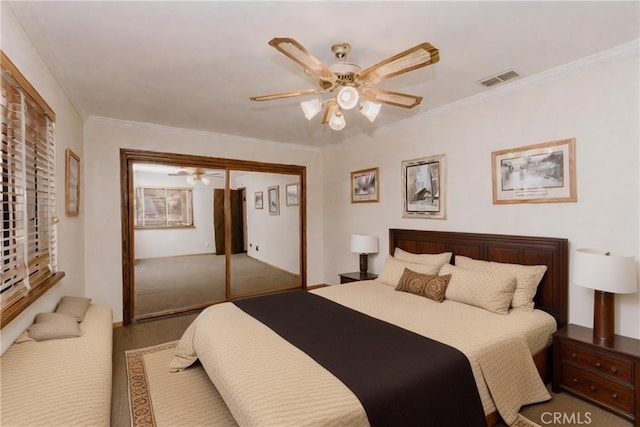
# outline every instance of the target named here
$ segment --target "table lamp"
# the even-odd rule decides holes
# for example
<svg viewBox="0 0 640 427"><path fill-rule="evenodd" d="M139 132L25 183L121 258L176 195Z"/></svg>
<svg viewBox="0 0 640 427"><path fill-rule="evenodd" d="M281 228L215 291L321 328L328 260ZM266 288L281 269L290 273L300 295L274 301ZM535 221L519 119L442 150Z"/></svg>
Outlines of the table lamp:
<svg viewBox="0 0 640 427"><path fill-rule="evenodd" d="M368 253L378 253L378 240L376 236L369 235L365 235L353 234L351 237L351 252L360 254L360 273L366 273L368 269Z"/></svg>
<svg viewBox="0 0 640 427"><path fill-rule="evenodd" d="M614 294L633 293L637 291L637 267L635 257L619 255L596 249L576 249L573 272L573 281L577 285L595 290L594 295L594 309L593 338L603 343L612 342L614 335Z"/></svg>

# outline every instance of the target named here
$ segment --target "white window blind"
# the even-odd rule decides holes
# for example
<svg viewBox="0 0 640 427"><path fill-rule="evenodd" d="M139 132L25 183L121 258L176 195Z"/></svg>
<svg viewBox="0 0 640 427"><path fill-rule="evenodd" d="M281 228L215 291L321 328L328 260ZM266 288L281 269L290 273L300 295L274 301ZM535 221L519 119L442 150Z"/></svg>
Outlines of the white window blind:
<svg viewBox="0 0 640 427"><path fill-rule="evenodd" d="M3 311L44 282L57 269L55 211L55 166L54 123L37 101L21 89L10 73L2 67L1 94L2 146L1 156L2 174L2 197L0 214L2 221L1 249L2 253L2 280L0 286L0 301Z"/></svg>
<svg viewBox="0 0 640 427"><path fill-rule="evenodd" d="M134 208L136 213L134 219L134 228L176 228L193 227L193 191L189 188L166 188L136 187L135 191Z"/></svg>

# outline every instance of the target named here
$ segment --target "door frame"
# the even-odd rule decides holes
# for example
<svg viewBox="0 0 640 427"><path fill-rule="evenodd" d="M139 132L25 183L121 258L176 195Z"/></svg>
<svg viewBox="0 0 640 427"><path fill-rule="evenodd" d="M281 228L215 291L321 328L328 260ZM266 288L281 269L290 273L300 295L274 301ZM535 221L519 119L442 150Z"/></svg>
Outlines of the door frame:
<svg viewBox="0 0 640 427"><path fill-rule="evenodd" d="M230 171L243 171L288 174L298 176L300 183L299 228L299 244L300 276L302 289L307 289L306 228L306 166L290 165L182 154L129 149L123 148L120 152L121 210L122 234L122 254L123 268L122 272L123 308L123 322L125 326L135 321L134 314L135 289L134 284L135 257L134 248L134 221L133 202L135 195L133 185L134 176L133 165L137 163L166 164L184 167L196 167L225 170L225 214L227 218L225 226L226 254L226 288L230 288L230 221L230 189L229 185ZM173 313L161 313L164 315Z"/></svg>

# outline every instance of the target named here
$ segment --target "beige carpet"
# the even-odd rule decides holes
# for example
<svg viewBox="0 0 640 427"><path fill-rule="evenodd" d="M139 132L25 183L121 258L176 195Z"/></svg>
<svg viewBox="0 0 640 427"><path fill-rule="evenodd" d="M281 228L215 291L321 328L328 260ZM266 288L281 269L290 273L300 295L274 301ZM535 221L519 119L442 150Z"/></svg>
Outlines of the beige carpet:
<svg viewBox="0 0 640 427"><path fill-rule="evenodd" d="M135 317L159 313L219 302L225 300L225 255L201 254L136 260L135 271ZM232 295L295 287L300 285L300 277L269 265L241 253L232 255L231 264L231 289Z"/></svg>
<svg viewBox="0 0 640 427"><path fill-rule="evenodd" d="M237 425L220 395L209 379L201 365L197 364L181 373L170 373L168 369L177 341L126 352L126 357L132 427L193 427L204 426L229 427ZM520 415L512 427L542 427ZM595 426L609 426L615 424L591 424Z"/></svg>

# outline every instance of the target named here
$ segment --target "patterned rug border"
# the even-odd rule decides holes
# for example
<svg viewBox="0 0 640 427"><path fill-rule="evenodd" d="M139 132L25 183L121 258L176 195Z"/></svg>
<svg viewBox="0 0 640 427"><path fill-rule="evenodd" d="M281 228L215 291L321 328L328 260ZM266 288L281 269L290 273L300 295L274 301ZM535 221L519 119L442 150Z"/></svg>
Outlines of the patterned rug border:
<svg viewBox="0 0 640 427"><path fill-rule="evenodd" d="M140 427L155 426L156 424L152 406L148 380L143 357L148 354L177 347L178 340L157 345L138 349L125 351L126 364L127 370L128 394L131 422L132 426Z"/></svg>

